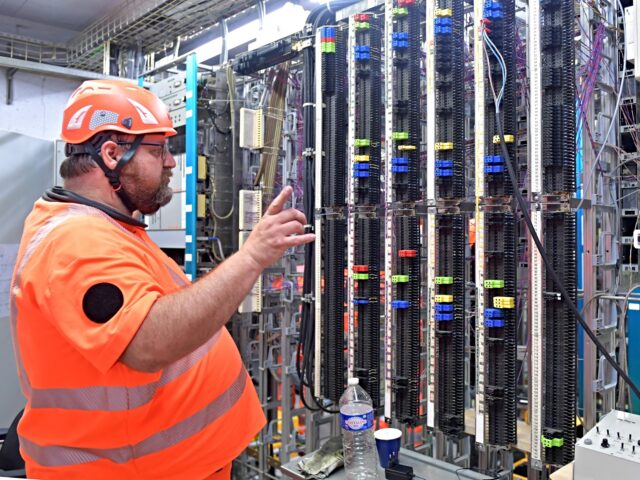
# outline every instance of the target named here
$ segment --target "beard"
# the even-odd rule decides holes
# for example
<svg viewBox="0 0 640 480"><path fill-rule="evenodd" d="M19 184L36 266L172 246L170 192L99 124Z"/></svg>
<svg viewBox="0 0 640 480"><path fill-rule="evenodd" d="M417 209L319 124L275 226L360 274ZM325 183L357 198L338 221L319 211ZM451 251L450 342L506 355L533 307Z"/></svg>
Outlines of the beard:
<svg viewBox="0 0 640 480"><path fill-rule="evenodd" d="M148 179L144 179L135 172L130 175L122 174L122 188L137 210L144 215L150 215L155 213L162 207L168 204L172 200L173 191L169 185L169 181L172 174L171 169L165 169L162 173L159 185L155 188L148 185Z"/></svg>

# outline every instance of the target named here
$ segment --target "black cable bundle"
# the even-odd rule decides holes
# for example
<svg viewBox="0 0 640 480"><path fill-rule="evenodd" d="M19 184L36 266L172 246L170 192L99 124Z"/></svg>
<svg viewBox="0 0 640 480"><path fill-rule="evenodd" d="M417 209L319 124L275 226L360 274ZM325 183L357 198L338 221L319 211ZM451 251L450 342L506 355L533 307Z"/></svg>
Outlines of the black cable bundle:
<svg viewBox="0 0 640 480"><path fill-rule="evenodd" d="M355 371L356 376L360 379L360 384L371 396L374 407L380 406L380 304L379 300L380 294L380 218L358 218L355 225L356 237L355 264L359 266L367 266L368 280L358 281L357 298L368 302L356 304L357 320L357 337Z"/></svg>
<svg viewBox="0 0 640 480"><path fill-rule="evenodd" d="M514 136L514 141L506 144L513 163L517 160L515 138L517 129L516 118L516 72L515 49L515 0L504 0L502 4L503 17L491 19L488 35L502 55L505 62L507 73L504 96L502 104L502 124L506 134ZM496 125L496 114L493 102L493 93L488 87L485 91L485 143L487 147L487 155L502 157L500 144L493 141L497 132ZM502 172L497 173L485 173L485 196L505 196L512 195L513 191L505 166ZM503 80L501 70L498 62L493 62L490 67L490 74L496 90Z"/></svg>
<svg viewBox="0 0 640 480"><path fill-rule="evenodd" d="M328 218L323 219L323 276L325 284L323 291L323 381L325 397L335 402L339 401L345 387L344 350L345 346L344 329L344 311L345 291L344 270L346 266L345 246L346 242L346 221L342 218ZM347 128L346 101L346 37L344 29L336 28L335 53L323 53L323 76L326 88L323 94L323 147L324 153L322 186L323 190L322 202L323 207L336 208L345 206L346 194L347 145L344 132Z"/></svg>
<svg viewBox="0 0 640 480"><path fill-rule="evenodd" d="M368 177L356 177L355 182L355 205L377 205L380 200L381 143L381 21L379 16L371 15L369 22L370 28L356 30L356 42L358 46L370 46L370 59L366 61L356 61L356 119L355 138L369 140L370 144L365 146L356 147L356 155L369 155L368 167Z"/></svg>
<svg viewBox="0 0 640 480"><path fill-rule="evenodd" d="M466 139L465 134L465 67L464 34L465 25L464 16L465 4L464 0L455 0L451 1L453 27L452 60L453 116L452 120L453 136L453 171L452 198L463 198L466 194L465 156Z"/></svg>
<svg viewBox="0 0 640 480"><path fill-rule="evenodd" d="M549 136L544 138L544 151L547 155L544 164L544 194L574 193L575 188L575 52L573 23L574 17L573 2L569 0L554 1L544 0L541 4L542 26L544 38L557 38L559 31L563 42L557 44L547 44L543 50L543 67L542 78L547 77L543 94L543 123ZM544 320L545 356L545 401L543 434L546 439L563 438L562 446L545 447L545 463L560 465L573 460L575 437L575 399L577 338L575 314L566 304L555 286L552 275L547 271L545 280ZM555 271L569 294L571 303L576 301L577 280L575 243L576 239L575 213L551 212L544 214L544 243Z"/></svg>
<svg viewBox="0 0 640 480"><path fill-rule="evenodd" d="M574 33L572 25L574 12L565 0L558 1L544 0L541 3L543 50L542 72L543 84L543 116L545 120L543 133L544 185L544 193L575 192L575 56Z"/></svg>
<svg viewBox="0 0 640 480"><path fill-rule="evenodd" d="M547 273L545 281L544 319L544 336L547 341L545 352L545 365L546 381L543 435L548 438L564 438L563 447L545 448L545 462L552 464L565 464L573 458L573 445L575 441L575 418L576 346L575 319L563 303L561 295L553 287L553 281ZM575 244L576 238L574 213L545 213L544 219L545 245L555 270L571 296L574 303L576 299L575 265Z"/></svg>
<svg viewBox="0 0 640 480"><path fill-rule="evenodd" d="M346 223L345 219L327 218L324 221L323 250L323 270L324 274L323 309L322 329L323 333L322 344L323 393L325 397L337 403L345 388L345 376L344 353L345 344L344 327L344 309L345 295L344 280Z"/></svg>
<svg viewBox="0 0 640 480"><path fill-rule="evenodd" d="M347 129L346 52L346 36L344 30L337 28L336 37L336 53L323 53L323 65L328 68L323 70L323 77L326 88L323 96L325 105L323 112L323 139L324 153L322 186L323 190L322 202L325 207L340 207L346 205L347 142L344 133Z"/></svg>
<svg viewBox="0 0 640 480"><path fill-rule="evenodd" d="M501 15L490 16L487 35L504 59L507 75L505 80L498 62L489 62L486 75L491 77L484 81L494 86L485 90L485 142L486 146L485 169L485 196L493 202L501 201L506 209L510 204L508 197L513 194L513 186L509 178L506 162L510 162L512 170L516 171L516 101L515 36L515 0L505 0L500 5ZM489 428L487 434L489 445L508 447L516 442L516 408L515 385L516 380L517 308L499 308L500 318L485 316L485 348L487 371L485 387ZM485 279L503 282L501 287L484 285L484 301L486 308L496 313L493 297L507 297L515 300L517 296L516 285L517 264L516 255L516 238L517 224L513 213L486 213L485 218ZM504 145L510 155L503 156L501 142L496 142L499 122L503 125L507 134L513 136L513 140ZM502 110L497 113L494 103L495 90L505 81ZM491 325L501 321L502 326Z"/></svg>
<svg viewBox="0 0 640 480"><path fill-rule="evenodd" d="M321 410L334 413L338 410L328 410L316 396L321 392L314 392L314 367L315 329L314 302L322 299L313 299L315 289L314 272L316 267L313 244L306 244L304 257L305 263L303 282L303 299L299 341L296 347L296 372L300 380L299 389L303 403L309 410ZM313 46L303 49L303 60L304 72L302 89L303 103L303 126L304 148L303 154L305 174L304 195L303 199L305 214L309 223L314 224L315 212L314 204L315 152L315 54ZM332 2L318 7L310 13L305 28L305 33L312 38L318 26L330 24L335 21L334 12L338 9L347 7L357 0L342 0ZM305 398L304 387L310 388L313 403L309 404Z"/></svg>
<svg viewBox="0 0 640 480"><path fill-rule="evenodd" d="M438 429L449 436L460 436L464 430L464 354L465 332L465 276L465 215L448 215L442 214L436 216L437 277L441 278L452 277L453 283L436 283L436 295L453 295L453 318L445 321L436 321L436 350L438 377L438 385L436 390L438 410Z"/></svg>
<svg viewBox="0 0 640 480"><path fill-rule="evenodd" d="M505 446L515 443L516 426L515 370L516 368L516 309L501 309L505 326L488 328L486 346L487 364L494 366L488 370L486 386L489 420L488 443L492 445ZM499 296L516 298L516 256L515 221L513 213L488 213L485 217L485 226L487 262L485 278L504 280L503 288L485 288L485 305L493 308L493 298Z"/></svg>
<svg viewBox="0 0 640 480"><path fill-rule="evenodd" d="M406 40L394 40L394 55L393 62L395 67L393 80L394 98L393 134L404 136L400 138L395 138L395 150L393 154L394 159L402 159L405 163L395 163L399 167L392 174L392 186L397 201L404 202L417 201L420 197L420 141L421 137L420 110L420 61L421 57L420 42L420 30L421 10L418 3L404 7L408 13L404 15L398 15L392 36L406 35ZM407 42L404 47L399 46L403 42ZM404 166L408 167L405 171Z"/></svg>
<svg viewBox="0 0 640 480"><path fill-rule="evenodd" d="M436 143L441 145L436 151L436 198L443 199L463 198L466 194L465 163L465 124L464 43L464 0L442 0L438 2L437 7L444 10L451 10L451 17L438 17L438 20L451 19L451 34L438 33L435 37L435 103L437 121L435 127ZM451 143L453 146L441 147L444 143Z"/></svg>
<svg viewBox="0 0 640 480"><path fill-rule="evenodd" d="M562 131L564 137L562 142L563 152L562 156L563 168L563 183L562 190L566 192L576 192L576 145L575 139L576 127L575 94L576 89L575 82L575 33L572 25L575 15L574 4L569 1L563 0L561 11L563 29L562 30L562 98L563 113L562 122L563 126Z"/></svg>
<svg viewBox="0 0 640 480"><path fill-rule="evenodd" d="M421 140L420 103L419 99L421 93L420 78L421 45L420 38L421 30L420 26L421 16L421 6L417 3L408 7L408 12L406 30L408 34L409 42L406 54L408 62L407 73L407 90L405 99L408 103L408 109L406 123L409 136L408 144L417 147L408 152L409 164L407 201L417 201L421 198L420 181L421 172L420 165L420 146Z"/></svg>
<svg viewBox="0 0 640 480"><path fill-rule="evenodd" d="M412 251L417 253L413 256L396 256L396 273L409 276L409 282L402 282L396 283L394 301L409 301L408 305L393 309L396 322L396 352L395 357L396 375L393 379L393 387L395 394L395 406L396 418L402 423L413 425L417 424L419 417L420 383L420 339L421 335L420 316L420 234L417 216L397 216L395 220L395 227L397 246L398 251Z"/></svg>

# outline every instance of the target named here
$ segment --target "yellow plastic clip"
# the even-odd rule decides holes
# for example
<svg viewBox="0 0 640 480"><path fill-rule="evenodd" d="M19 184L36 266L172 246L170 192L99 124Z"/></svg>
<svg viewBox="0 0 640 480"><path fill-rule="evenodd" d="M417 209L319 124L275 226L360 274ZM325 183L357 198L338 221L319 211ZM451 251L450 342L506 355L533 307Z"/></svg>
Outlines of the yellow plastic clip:
<svg viewBox="0 0 640 480"><path fill-rule="evenodd" d="M516 140L515 139L514 135L504 135L504 139L505 143L512 143ZM495 144L499 144L500 142L500 136L498 135L494 135L493 139L493 143Z"/></svg>
<svg viewBox="0 0 640 480"><path fill-rule="evenodd" d="M435 295L434 299L436 303L453 303L453 295L441 294L439 295Z"/></svg>
<svg viewBox="0 0 640 480"><path fill-rule="evenodd" d="M454 146L453 142L438 142L437 144L436 142L434 147L436 151L451 150L455 147Z"/></svg>
<svg viewBox="0 0 640 480"><path fill-rule="evenodd" d="M494 308L508 309L512 309L515 308L515 299L512 297L501 297L497 296L493 298L493 304Z"/></svg>
<svg viewBox="0 0 640 480"><path fill-rule="evenodd" d="M452 9L448 8L443 9L441 8L436 8L434 12L435 16L438 17L445 17L452 16Z"/></svg>

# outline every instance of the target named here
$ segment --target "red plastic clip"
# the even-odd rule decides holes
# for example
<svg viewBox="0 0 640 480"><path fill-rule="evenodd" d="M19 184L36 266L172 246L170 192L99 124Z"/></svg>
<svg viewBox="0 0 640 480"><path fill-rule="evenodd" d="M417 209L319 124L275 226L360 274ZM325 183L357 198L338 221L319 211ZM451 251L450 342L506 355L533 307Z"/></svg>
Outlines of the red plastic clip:
<svg viewBox="0 0 640 480"><path fill-rule="evenodd" d="M368 265L354 265L352 268L353 271L359 273L366 273L370 270L369 269Z"/></svg>
<svg viewBox="0 0 640 480"><path fill-rule="evenodd" d="M400 250L398 253L399 257L404 258L412 258L417 256L417 251L415 250Z"/></svg>

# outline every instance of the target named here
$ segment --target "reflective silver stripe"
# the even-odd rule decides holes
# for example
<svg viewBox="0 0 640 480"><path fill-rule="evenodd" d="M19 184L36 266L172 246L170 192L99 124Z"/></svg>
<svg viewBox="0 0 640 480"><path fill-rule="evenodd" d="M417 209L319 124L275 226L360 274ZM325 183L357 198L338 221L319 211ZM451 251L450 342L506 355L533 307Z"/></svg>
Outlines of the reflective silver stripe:
<svg viewBox="0 0 640 480"><path fill-rule="evenodd" d="M25 265L37 247L48 235L54 229L62 223L70 218L82 215L91 215L95 209L81 205L71 205L62 213L52 218L33 235L25 249L23 256L16 261L17 266L10 290L10 321L13 340L16 363L23 393L26 397L30 397L31 391L31 387L19 350L19 345L17 337L17 321L18 315L16 303L16 297L20 290L19 288L21 275Z"/></svg>
<svg viewBox="0 0 640 480"><path fill-rule="evenodd" d="M166 367L158 381L133 387L113 386L98 386L75 388L66 388L32 389L30 398L32 408L53 408L96 411L120 411L138 408L150 402L156 393L157 389L168 384L182 375L203 359L218 341L220 337L220 331L204 344L188 355Z"/></svg>
<svg viewBox="0 0 640 480"><path fill-rule="evenodd" d="M58 226L70 218L80 216L90 216L104 218L124 232L144 244L145 242L104 213L92 207L80 205L70 205L63 213L52 218L36 232L30 240L18 265L10 296L12 333L14 340L17 364L23 392L30 400L32 408L53 408L98 411L120 411L138 408L150 402L158 388L168 384L186 372L206 356L220 338L220 332L215 335L193 352L165 368L159 380L148 384L132 387L110 386L101 386L74 388L52 388L46 389L32 388L23 365L18 349L16 329L18 312L15 301L19 290L21 273L32 254L45 238ZM181 287L189 283L165 263L164 266L176 284Z"/></svg>
<svg viewBox="0 0 640 480"><path fill-rule="evenodd" d="M154 434L137 444L107 449L78 448L56 445L43 446L35 443L22 436L20 438L20 446L27 455L41 466L56 467L78 465L104 459L120 464L126 463L132 460L167 449L195 435L225 414L241 397L247 382L247 373L242 367L234 382L219 396L201 410L170 427Z"/></svg>

